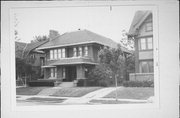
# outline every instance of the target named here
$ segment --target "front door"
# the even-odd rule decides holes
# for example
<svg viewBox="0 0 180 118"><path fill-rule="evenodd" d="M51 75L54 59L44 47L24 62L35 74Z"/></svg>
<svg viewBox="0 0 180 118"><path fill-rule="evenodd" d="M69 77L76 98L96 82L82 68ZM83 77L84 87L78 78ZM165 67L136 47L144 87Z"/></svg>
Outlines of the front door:
<svg viewBox="0 0 180 118"><path fill-rule="evenodd" d="M76 79L77 76L76 71L76 66L67 66L66 69L66 81L69 81L70 82Z"/></svg>

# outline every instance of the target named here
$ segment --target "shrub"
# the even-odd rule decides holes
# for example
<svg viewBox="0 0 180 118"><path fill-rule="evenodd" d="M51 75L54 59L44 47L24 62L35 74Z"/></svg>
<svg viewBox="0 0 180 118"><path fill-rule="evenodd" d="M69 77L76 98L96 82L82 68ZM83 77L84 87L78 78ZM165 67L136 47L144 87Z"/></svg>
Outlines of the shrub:
<svg viewBox="0 0 180 118"><path fill-rule="evenodd" d="M123 86L128 87L154 87L154 85L153 81L124 81L123 84Z"/></svg>
<svg viewBox="0 0 180 118"><path fill-rule="evenodd" d="M54 81L30 81L32 82L28 82L28 84L30 87L41 86L54 86Z"/></svg>
<svg viewBox="0 0 180 118"><path fill-rule="evenodd" d="M97 82L95 80L91 79L79 79L77 83L78 88L79 87L86 86L98 86Z"/></svg>

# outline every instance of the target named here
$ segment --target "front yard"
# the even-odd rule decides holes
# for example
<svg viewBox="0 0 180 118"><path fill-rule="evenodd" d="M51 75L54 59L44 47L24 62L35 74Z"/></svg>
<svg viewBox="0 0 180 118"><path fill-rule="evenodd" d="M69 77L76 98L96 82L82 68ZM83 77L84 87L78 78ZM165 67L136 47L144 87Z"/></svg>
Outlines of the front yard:
<svg viewBox="0 0 180 118"><path fill-rule="evenodd" d="M38 95L36 94L40 93L43 89L45 94L47 90L48 93L49 91L49 90L53 92L50 93L54 93L53 94L49 96L64 97L80 97L84 95L94 91L97 90L101 89L103 87L80 87L64 88L60 88L60 87L55 89L51 89L52 87L23 87L21 88L17 88L16 90L16 94L19 95ZM56 91L55 94L53 91ZM46 88L50 88L48 89Z"/></svg>
<svg viewBox="0 0 180 118"><path fill-rule="evenodd" d="M123 87L125 88L117 89L117 98L120 99L134 99L145 100L152 96L154 96L154 88L148 87ZM109 94L103 97L106 98L115 98L116 96L116 91L114 91Z"/></svg>
<svg viewBox="0 0 180 118"><path fill-rule="evenodd" d="M36 95L41 91L44 89L49 88L51 87L22 87L20 88L16 88L16 95Z"/></svg>
<svg viewBox="0 0 180 118"><path fill-rule="evenodd" d="M96 90L98 90L102 88L103 87L75 87L71 88L61 88L56 92L52 95L50 96L64 97L81 97L87 94Z"/></svg>

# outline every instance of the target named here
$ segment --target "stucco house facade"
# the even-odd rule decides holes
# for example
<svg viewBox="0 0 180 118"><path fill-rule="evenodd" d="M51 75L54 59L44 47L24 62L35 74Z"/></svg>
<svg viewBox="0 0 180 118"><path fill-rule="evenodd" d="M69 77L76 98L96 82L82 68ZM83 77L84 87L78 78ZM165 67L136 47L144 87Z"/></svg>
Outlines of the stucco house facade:
<svg viewBox="0 0 180 118"><path fill-rule="evenodd" d="M132 39L133 36L135 43L134 42L135 52L135 73L130 74L130 80L149 81L153 81L154 65L153 60L154 62L153 55L153 20L153 16L151 11L138 11L136 12L129 30L129 35Z"/></svg>
<svg viewBox="0 0 180 118"><path fill-rule="evenodd" d="M98 64L98 54L99 50L105 46L114 48L117 47L117 43L110 39L95 33L88 30L79 30L72 32L68 32L61 35L56 31L52 30L50 30L50 34L49 35L50 41L39 47L38 50L44 51L45 55L45 62L43 66L42 67L44 70L44 80L52 80L56 81L59 80L62 82L69 82L73 83L78 81L80 79L87 79L87 75L90 70ZM125 50L125 48L122 49Z"/></svg>

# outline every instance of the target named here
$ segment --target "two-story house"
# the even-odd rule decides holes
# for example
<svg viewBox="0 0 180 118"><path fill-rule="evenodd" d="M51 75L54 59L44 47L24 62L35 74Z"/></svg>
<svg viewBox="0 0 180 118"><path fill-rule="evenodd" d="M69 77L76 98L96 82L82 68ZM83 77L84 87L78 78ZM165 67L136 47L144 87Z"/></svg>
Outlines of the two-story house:
<svg viewBox="0 0 180 118"><path fill-rule="evenodd" d="M105 46L112 47L114 48L117 47L117 43L110 39L102 36L100 35L87 30L80 30L72 32L65 33L61 35L59 35L57 31L51 30L50 31L50 36L49 34L50 41L39 47L38 50L40 50L44 51L46 55L45 58L45 62L44 66L41 67L44 68L44 80L58 80L56 79L66 82L70 82L77 81L80 79L88 79L87 74L91 68L98 64L98 51Z"/></svg>
<svg viewBox="0 0 180 118"><path fill-rule="evenodd" d="M136 12L129 30L129 36L133 37L135 40L135 73L131 74L130 75L130 80L138 80L142 81L147 80L153 80L154 65L153 60L153 16L151 11L138 11Z"/></svg>
<svg viewBox="0 0 180 118"><path fill-rule="evenodd" d="M16 77L17 83L23 83L20 81L25 81L24 77L25 78L28 80L32 80L42 78L44 74L43 69L41 69L42 64L43 66L45 56L44 52L36 50L36 48L47 42L48 40L44 41L31 43L15 42L15 46L16 60ZM28 64L31 65L31 73L29 69L29 72L25 73L25 71L22 71L23 67L24 69L26 65L28 65ZM21 63L23 63L27 64L25 65Z"/></svg>
<svg viewBox="0 0 180 118"><path fill-rule="evenodd" d="M38 79L43 77L44 75L43 69L41 69L41 66L45 64L44 63L45 55L43 51L41 51L37 50L38 47L46 43L47 42L49 41L47 40L43 40L45 41L36 42L28 43L25 48L24 51L23 58L27 59L26 60L26 63L30 64L32 67L32 71L33 69L34 73L31 78L34 79Z"/></svg>

